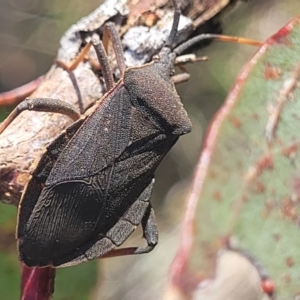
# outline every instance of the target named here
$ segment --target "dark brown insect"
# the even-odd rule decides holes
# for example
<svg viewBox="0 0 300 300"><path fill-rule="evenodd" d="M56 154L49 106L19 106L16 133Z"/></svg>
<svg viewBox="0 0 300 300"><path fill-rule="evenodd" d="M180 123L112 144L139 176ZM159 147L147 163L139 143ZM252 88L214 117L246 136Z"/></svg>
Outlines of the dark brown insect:
<svg viewBox="0 0 300 300"><path fill-rule="evenodd" d="M101 41L93 40L93 44L101 64L108 91L88 117L77 120L50 144L33 172L20 201L17 235L19 242L20 259L28 266L67 266L76 264L103 256L146 253L152 250L158 242L158 235L154 213L150 203L151 194L154 182L154 172L164 157L181 135L191 131L191 123L176 91L172 78L175 58L189 47L206 38L215 36L207 35L194 38L173 50L180 14L176 0L173 1L175 11L172 29L165 45L149 64L126 69L122 53L122 45L111 23L107 25L112 38L121 75L119 82L115 84ZM73 108L61 101L50 99L26 99L1 126L0 132L24 109L39 110L64 113L76 120L79 115ZM140 223L143 228L143 235L147 242L147 247L117 249L131 234ZM183 76L179 81L187 77Z"/></svg>

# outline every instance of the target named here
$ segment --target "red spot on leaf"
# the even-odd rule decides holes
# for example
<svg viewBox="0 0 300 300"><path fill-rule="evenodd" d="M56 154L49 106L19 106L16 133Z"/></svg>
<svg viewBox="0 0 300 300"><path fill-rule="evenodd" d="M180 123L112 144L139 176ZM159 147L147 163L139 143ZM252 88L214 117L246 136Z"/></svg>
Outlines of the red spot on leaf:
<svg viewBox="0 0 300 300"><path fill-rule="evenodd" d="M290 267L294 266L295 262L293 258L291 257L287 257L286 259L286 263L288 267Z"/></svg>
<svg viewBox="0 0 300 300"><path fill-rule="evenodd" d="M278 234L273 234L273 237L276 242L279 242L281 238L282 237Z"/></svg>
<svg viewBox="0 0 300 300"><path fill-rule="evenodd" d="M261 283L261 287L264 293L269 294L267 295L272 296L274 293L275 289L275 285L273 281L271 279L267 278L268 279L264 279Z"/></svg>
<svg viewBox="0 0 300 300"><path fill-rule="evenodd" d="M272 65L269 63L268 63L265 65L264 74L265 79L270 80L275 80L280 78L282 73L280 68L277 67Z"/></svg>
<svg viewBox="0 0 300 300"><path fill-rule="evenodd" d="M292 220L292 221L296 221L298 217L297 209L294 201L292 201L290 197L287 197L282 200L282 202L281 211L284 217L285 217Z"/></svg>
<svg viewBox="0 0 300 300"><path fill-rule="evenodd" d="M291 276L288 274L286 274L282 277L284 282L286 283L290 283L291 281Z"/></svg>
<svg viewBox="0 0 300 300"><path fill-rule="evenodd" d="M262 169L272 169L273 167L273 160L271 156L267 156L265 157L259 162L258 166Z"/></svg>
<svg viewBox="0 0 300 300"><path fill-rule="evenodd" d="M241 198L241 199L243 203L247 203L249 200L249 198L245 195L244 194Z"/></svg>
<svg viewBox="0 0 300 300"><path fill-rule="evenodd" d="M230 119L230 122L235 126L233 127L240 128L242 123L241 120L234 116L233 115Z"/></svg>
<svg viewBox="0 0 300 300"><path fill-rule="evenodd" d="M230 235L226 235L222 237L221 240L221 245L218 246L220 246L228 249L235 248L233 247L232 246L232 239L235 239Z"/></svg>
<svg viewBox="0 0 300 300"><path fill-rule="evenodd" d="M290 44L290 43L287 37L290 32L291 31L286 28L286 27L281 29L276 33L276 34L272 36L272 40L277 43L280 44Z"/></svg>
<svg viewBox="0 0 300 300"><path fill-rule="evenodd" d="M263 183L259 181L258 181L254 183L253 188L254 192L259 193L257 194L261 194L265 191L265 187Z"/></svg>
<svg viewBox="0 0 300 300"><path fill-rule="evenodd" d="M263 212L263 216L264 218L268 217L271 212L275 206L275 202L271 200L266 200L265 203L265 208Z"/></svg>
<svg viewBox="0 0 300 300"><path fill-rule="evenodd" d="M270 191L270 195L274 197L276 196L276 192L274 188L273 187Z"/></svg>
<svg viewBox="0 0 300 300"><path fill-rule="evenodd" d="M209 174L210 178L215 179L217 178L217 174L212 170L210 170Z"/></svg>
<svg viewBox="0 0 300 300"><path fill-rule="evenodd" d="M294 192L296 197L295 198L299 199L300 197L300 177L295 177L297 178L294 178L293 186Z"/></svg>
<svg viewBox="0 0 300 300"><path fill-rule="evenodd" d="M258 167L260 170L261 172L264 169L272 169L273 167L273 160L271 156L266 156L262 158L258 163Z"/></svg>
<svg viewBox="0 0 300 300"><path fill-rule="evenodd" d="M219 202L223 199L222 198L220 191L215 191L213 194L214 201L215 199L218 203Z"/></svg>
<svg viewBox="0 0 300 300"><path fill-rule="evenodd" d="M298 145L295 144L291 146L283 149L282 152L282 154L290 158L294 158L296 154L298 149Z"/></svg>
<svg viewBox="0 0 300 300"><path fill-rule="evenodd" d="M250 168L245 177L245 179L249 182L253 181L255 179L266 169L272 169L273 167L273 159L271 155L267 155L258 160L257 162L254 166Z"/></svg>

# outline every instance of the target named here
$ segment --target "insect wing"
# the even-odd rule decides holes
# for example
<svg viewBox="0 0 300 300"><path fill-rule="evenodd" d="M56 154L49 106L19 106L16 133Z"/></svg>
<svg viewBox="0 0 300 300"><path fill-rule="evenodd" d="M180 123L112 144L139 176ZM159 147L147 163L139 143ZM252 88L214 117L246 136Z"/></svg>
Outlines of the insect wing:
<svg viewBox="0 0 300 300"><path fill-rule="evenodd" d="M131 113L131 105L129 95L127 91L122 84L118 84L115 88L111 90L90 117L84 123L71 140L66 148L63 150L49 176L46 182L46 187L61 182L89 177L99 173L108 166L112 166L116 158L122 153L129 143L130 137L131 121L130 117Z"/></svg>
<svg viewBox="0 0 300 300"><path fill-rule="evenodd" d="M23 216L18 229L20 257L29 265L51 265L53 260L73 251L82 244L93 239L98 240L96 228L106 203L111 176L115 159L121 154L129 143L131 106L128 94L123 86L119 85L114 89L75 134L68 144L60 154L47 179L46 184L33 207L34 200L29 199L30 195L25 192L21 206L27 209L26 218ZM27 201L32 209L31 214L28 210ZM37 185L35 180L32 185ZM103 229L108 230L109 226Z"/></svg>
<svg viewBox="0 0 300 300"><path fill-rule="evenodd" d="M47 179L52 169L60 154L74 135L79 128L81 127L84 120L80 119L74 123L70 126L49 145L36 166L29 180L24 189L21 200L20 199L18 218L17 237L22 236L22 232L25 228L25 225L29 218L37 201Z"/></svg>

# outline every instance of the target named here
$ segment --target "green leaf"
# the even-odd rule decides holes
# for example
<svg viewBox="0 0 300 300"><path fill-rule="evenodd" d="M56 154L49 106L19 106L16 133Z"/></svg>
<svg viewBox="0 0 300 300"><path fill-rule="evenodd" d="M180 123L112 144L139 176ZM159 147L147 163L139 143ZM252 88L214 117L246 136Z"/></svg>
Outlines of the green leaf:
<svg viewBox="0 0 300 300"><path fill-rule="evenodd" d="M217 256L221 249L233 249L242 253L258 270L262 279L268 277L275 283L277 299L292 299L300 293L300 158L299 152L300 142L300 17L297 17L264 43L251 60L243 69L223 106L216 115L208 132L188 200L183 227L183 239L171 272L173 283L182 290L189 290L192 280L198 282L204 279L214 278L218 261Z"/></svg>

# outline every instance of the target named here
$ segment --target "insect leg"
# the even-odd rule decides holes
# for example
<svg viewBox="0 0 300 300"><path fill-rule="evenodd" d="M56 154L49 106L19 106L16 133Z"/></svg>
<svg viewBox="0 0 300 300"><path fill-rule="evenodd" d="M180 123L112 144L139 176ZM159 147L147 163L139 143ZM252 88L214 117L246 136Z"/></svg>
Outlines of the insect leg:
<svg viewBox="0 0 300 300"><path fill-rule="evenodd" d="M147 253L153 250L156 245L157 245L158 241L158 233L153 207L152 209L151 204L149 204L146 212L143 218L142 222L143 232L143 236L146 240L147 242L147 246L145 247L132 247L117 249L115 249L109 252L102 256L103 258L121 256Z"/></svg>
<svg viewBox="0 0 300 300"><path fill-rule="evenodd" d="M121 73L122 78L123 77L126 67L124 58L123 49L123 48L118 32L117 32L115 24L111 22L108 22L105 27L105 28L108 32L109 33L116 57L117 62Z"/></svg>
<svg viewBox="0 0 300 300"><path fill-rule="evenodd" d="M189 63L193 63L203 61L205 61L209 59L207 56L198 57L194 54L184 54L186 55L181 55L177 57L176 57L175 61L175 65L180 67L181 66Z"/></svg>
<svg viewBox="0 0 300 300"><path fill-rule="evenodd" d="M26 110L38 111L58 113L66 115L73 119L74 121L80 118L80 113L71 105L63 101L55 99L47 98L37 98L33 99L27 98L17 106L5 120L1 123L0 128L0 135L4 131L15 118L21 113Z"/></svg>
<svg viewBox="0 0 300 300"><path fill-rule="evenodd" d="M179 67L182 73L172 76L172 82L175 84L177 84L188 81L190 77L190 75L189 75L184 67L185 64L208 60L208 57L197 57L193 54L186 54L188 55L183 55L176 57L175 64L175 65Z"/></svg>
<svg viewBox="0 0 300 300"><path fill-rule="evenodd" d="M147 247L132 247L117 249L109 252L101 257L111 257L128 255L148 253L155 247L158 242L158 232L155 219L154 212L149 201L150 201L154 180L153 178L151 182L148 186L123 217L123 218L109 231L114 234L109 234L109 237L113 242L117 246L121 245L129 236L136 227L137 225L141 224L143 229L143 236L147 242ZM129 223L132 226L128 226Z"/></svg>
<svg viewBox="0 0 300 300"><path fill-rule="evenodd" d="M90 49L92 44L90 42L86 44L80 52L79 54L69 65L64 63L64 62L59 60L55 60L55 63L59 66L67 71L71 71L70 72L75 70L79 64L80 63L84 60Z"/></svg>
<svg viewBox="0 0 300 300"><path fill-rule="evenodd" d="M143 236L146 240L148 245L146 246L148 247L138 247L133 254L140 254L147 253L153 250L156 245L157 245L158 241L158 232L154 211L150 203L149 204L149 205L145 215L144 216L142 222L143 232Z"/></svg>
<svg viewBox="0 0 300 300"><path fill-rule="evenodd" d="M179 73L181 74L177 74L173 76L172 77L172 81L174 84L178 84L183 82L187 82L189 80L190 76L188 73Z"/></svg>

